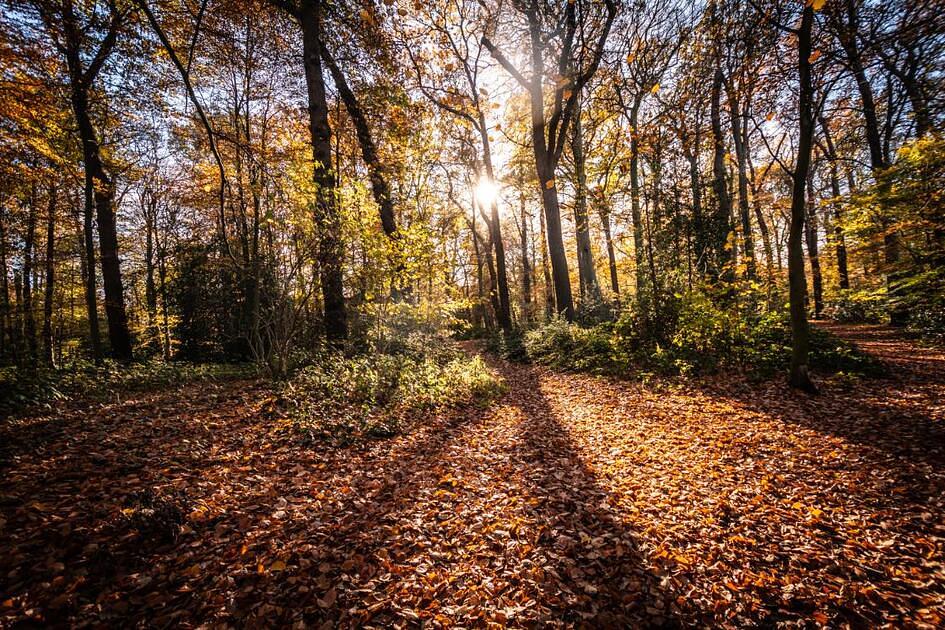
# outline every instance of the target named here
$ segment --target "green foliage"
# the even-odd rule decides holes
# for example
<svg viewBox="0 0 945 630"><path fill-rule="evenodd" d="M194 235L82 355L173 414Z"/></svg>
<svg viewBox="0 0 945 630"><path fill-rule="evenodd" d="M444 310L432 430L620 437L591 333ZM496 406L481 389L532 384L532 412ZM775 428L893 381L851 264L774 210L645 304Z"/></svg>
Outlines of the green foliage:
<svg viewBox="0 0 945 630"><path fill-rule="evenodd" d="M524 334L524 350L528 359L562 369L622 376L631 376L647 372L666 374L706 374L728 369L744 371L764 378L788 367L791 348L791 334L787 314L780 311L758 311L713 299L700 290L675 297L671 308L661 315L659 330L647 323L655 320L641 313L639 307L630 307L622 313L616 322L585 328L558 319ZM873 375L883 372L881 364L856 350L853 346L815 327L812 331L811 365L823 371Z"/></svg>
<svg viewBox="0 0 945 630"><path fill-rule="evenodd" d="M859 290L848 289L839 290L835 296L825 304L824 315L830 319L845 323L883 323L887 320L888 306L885 291L871 290Z"/></svg>
<svg viewBox="0 0 945 630"><path fill-rule="evenodd" d="M327 353L285 383L282 388L281 401L304 434L311 440L340 444L348 444L366 438L391 436L399 432L422 411L441 406L486 402L503 391L503 385L479 357L469 357L438 338L414 333L395 348L347 357L339 353Z"/></svg>
<svg viewBox="0 0 945 630"><path fill-rule="evenodd" d="M887 297L889 307L909 313L909 327L929 337L945 338L945 316L941 316L945 303L945 137L930 134L905 145L898 152L895 164L879 176L875 184L850 199L845 209L843 228L860 248L882 251L887 235L895 234L899 248L898 262L886 265L883 270L891 279L890 293Z"/></svg>
<svg viewBox="0 0 945 630"><path fill-rule="evenodd" d="M154 390L176 386L188 382L243 377L254 374L248 366L235 364L218 364L154 361L125 365L109 361L97 366L92 363L75 363L61 370L40 368L32 369L0 368L0 416L12 414L31 406L75 399L90 400L104 400L117 393Z"/></svg>

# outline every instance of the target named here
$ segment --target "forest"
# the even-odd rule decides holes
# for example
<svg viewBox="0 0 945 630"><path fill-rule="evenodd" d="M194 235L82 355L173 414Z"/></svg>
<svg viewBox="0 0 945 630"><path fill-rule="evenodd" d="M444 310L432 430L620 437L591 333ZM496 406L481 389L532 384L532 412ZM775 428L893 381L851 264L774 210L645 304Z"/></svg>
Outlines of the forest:
<svg viewBox="0 0 945 630"><path fill-rule="evenodd" d="M945 627L945 8L937 0L0 0L0 479L0 627Z"/></svg>

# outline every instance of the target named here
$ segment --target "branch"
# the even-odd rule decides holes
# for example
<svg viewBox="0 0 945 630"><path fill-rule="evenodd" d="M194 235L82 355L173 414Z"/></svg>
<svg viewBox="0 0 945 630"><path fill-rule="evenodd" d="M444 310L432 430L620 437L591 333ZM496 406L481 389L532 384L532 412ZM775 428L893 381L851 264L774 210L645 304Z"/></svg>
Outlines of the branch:
<svg viewBox="0 0 945 630"><path fill-rule="evenodd" d="M218 197L221 235L226 243L225 232L225 192L228 185L224 164L217 147L214 132L193 87L189 73L182 63L173 48L166 34L157 21L146 0L137 0L137 4L143 11L165 50L180 74L189 97L207 134L209 145L219 171L220 187Z"/></svg>
<svg viewBox="0 0 945 630"><path fill-rule="evenodd" d="M121 23L126 13L115 10L112 6L112 17L109 25L109 29L93 60L83 74L81 80L84 86L89 87L94 80L110 54L117 40L118 32L121 27Z"/></svg>
<svg viewBox="0 0 945 630"><path fill-rule="evenodd" d="M532 88L532 82L526 79L514 66L506 57L491 41L485 34L481 39L482 45L486 47L499 64L523 87L529 90Z"/></svg>

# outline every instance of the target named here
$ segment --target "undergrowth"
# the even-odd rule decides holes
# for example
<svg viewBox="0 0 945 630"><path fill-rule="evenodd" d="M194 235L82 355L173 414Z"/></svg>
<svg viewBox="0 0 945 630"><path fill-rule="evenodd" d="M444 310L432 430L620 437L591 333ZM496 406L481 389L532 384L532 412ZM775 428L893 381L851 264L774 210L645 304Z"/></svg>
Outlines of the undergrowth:
<svg viewBox="0 0 945 630"><path fill-rule="evenodd" d="M251 366L235 364L172 362L155 360L141 363L122 364L107 360L99 365L89 362L78 362L61 369L40 367L32 368L20 368L10 367L0 368L0 418L36 406L79 399L84 400L107 400L116 393L155 390L190 382L252 376L254 372Z"/></svg>
<svg viewBox="0 0 945 630"><path fill-rule="evenodd" d="M755 378L767 378L788 368L791 350L791 334L787 313L779 310L755 313L747 309L726 308L704 294L694 292L677 298L658 318L646 315L644 309L632 306L626 308L616 320L585 327L558 319L523 332L496 336L490 342L491 349L510 359L540 363L560 369L615 376L633 377L649 373L664 375L704 375L726 370L743 372ZM885 372L882 363L828 332L813 326L811 330L810 364L814 370L858 376L880 376Z"/></svg>
<svg viewBox="0 0 945 630"><path fill-rule="evenodd" d="M504 386L479 357L469 357L451 345L431 335L414 335L408 341L387 347L383 352L370 352L349 356L338 353L327 353L313 364L301 370L282 385L280 400L299 429L309 441L346 445L366 439L388 437L399 433L425 412L435 408L463 404L485 404L504 390Z"/></svg>

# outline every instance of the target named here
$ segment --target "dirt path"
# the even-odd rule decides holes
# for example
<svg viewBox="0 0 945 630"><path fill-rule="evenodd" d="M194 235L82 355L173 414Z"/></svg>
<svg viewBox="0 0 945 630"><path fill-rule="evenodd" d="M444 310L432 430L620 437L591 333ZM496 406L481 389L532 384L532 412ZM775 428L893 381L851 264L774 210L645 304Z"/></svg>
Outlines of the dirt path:
<svg viewBox="0 0 945 630"><path fill-rule="evenodd" d="M945 348L926 347L911 339L900 329L884 325L844 324L824 321L814 323L815 326L822 328L844 339L854 343L863 350L879 358L901 375L923 381L941 384L945 379Z"/></svg>
<svg viewBox="0 0 945 630"><path fill-rule="evenodd" d="M761 385L740 381L627 383L496 362L510 392L487 409L448 410L426 420L411 434L340 451L302 443L286 423L268 416L266 389L250 382L196 386L58 417L29 419L0 430L0 549L0 626L27 621L56 625L197 625L398 626L532 626L540 624L605 626L771 625L780 621L862 625L945 624L945 438L941 383L893 380L827 383L819 398L787 392L779 381ZM172 536L177 507L185 526L176 541Z"/></svg>

